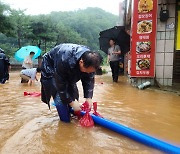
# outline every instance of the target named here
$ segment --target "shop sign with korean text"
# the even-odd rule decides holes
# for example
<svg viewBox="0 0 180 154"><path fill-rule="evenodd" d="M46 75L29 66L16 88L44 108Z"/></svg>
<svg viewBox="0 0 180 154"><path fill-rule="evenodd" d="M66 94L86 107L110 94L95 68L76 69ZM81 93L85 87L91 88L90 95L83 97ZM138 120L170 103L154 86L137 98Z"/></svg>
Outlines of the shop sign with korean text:
<svg viewBox="0 0 180 154"><path fill-rule="evenodd" d="M156 35L157 15L157 0L134 0L133 10L132 17L132 28L131 57L131 76L134 77L154 77L155 75L155 60L156 40Z"/></svg>

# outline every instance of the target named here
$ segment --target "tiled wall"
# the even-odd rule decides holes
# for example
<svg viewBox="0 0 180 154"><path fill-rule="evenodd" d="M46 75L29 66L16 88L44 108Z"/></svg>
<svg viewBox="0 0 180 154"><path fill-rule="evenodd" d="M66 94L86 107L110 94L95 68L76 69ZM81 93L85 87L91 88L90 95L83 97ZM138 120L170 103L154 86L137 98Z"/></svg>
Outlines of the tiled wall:
<svg viewBox="0 0 180 154"><path fill-rule="evenodd" d="M167 22L161 22L159 19L160 5L158 5L158 16L157 31L157 35L156 54L156 78L159 83L160 84L166 86L172 86L172 82L173 66L174 47L174 42L175 24L175 13L176 1L174 0L170 0L169 3L168 7L169 9L169 15L170 17ZM161 4L161 0L159 0L158 3Z"/></svg>

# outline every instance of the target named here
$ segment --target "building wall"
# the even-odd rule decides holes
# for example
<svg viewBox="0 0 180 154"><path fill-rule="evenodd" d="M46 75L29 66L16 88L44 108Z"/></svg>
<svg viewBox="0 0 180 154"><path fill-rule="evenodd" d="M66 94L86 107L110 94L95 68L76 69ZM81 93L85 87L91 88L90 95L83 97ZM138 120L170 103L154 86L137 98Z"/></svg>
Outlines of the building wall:
<svg viewBox="0 0 180 154"><path fill-rule="evenodd" d="M156 74L155 78L133 78L129 76L129 83L130 83L135 86L137 86L147 81L150 81L153 86L156 83L155 80L159 83L158 84L165 86L172 86L173 70L174 51L175 37L175 28L176 22L175 24L176 10L176 0L169 0L168 11L169 9L169 20L168 18L167 22L161 22L160 19L160 15L159 17L161 7L161 3L167 2L167 0L158 0L157 23L157 34L156 39L157 37L156 48L156 52L155 56L156 60L155 59L156 65L154 66L156 66L155 70Z"/></svg>
<svg viewBox="0 0 180 154"><path fill-rule="evenodd" d="M176 0L170 0L169 3L168 7L169 9L169 15L170 17L167 22L161 22L159 18L160 6L161 5L158 5L158 11L157 35L156 54L156 78L159 83L160 84L166 86L172 86L173 70L173 61L174 53L175 27L175 22L176 4ZM158 3L159 4L161 4L161 0L159 0Z"/></svg>

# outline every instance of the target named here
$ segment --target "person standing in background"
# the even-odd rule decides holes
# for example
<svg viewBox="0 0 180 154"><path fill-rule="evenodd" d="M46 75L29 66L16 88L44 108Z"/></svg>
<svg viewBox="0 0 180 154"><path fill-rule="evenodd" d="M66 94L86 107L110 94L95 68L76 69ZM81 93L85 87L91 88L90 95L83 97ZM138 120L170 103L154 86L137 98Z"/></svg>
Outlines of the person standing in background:
<svg viewBox="0 0 180 154"><path fill-rule="evenodd" d="M29 69L33 68L33 63L32 59L35 54L32 50L29 55L29 56L26 57L23 62L22 67L24 69Z"/></svg>
<svg viewBox="0 0 180 154"><path fill-rule="evenodd" d="M110 47L108 50L107 64L108 63L110 63L111 71L112 69L112 74L113 82L118 82L119 70L119 61L121 53L121 51L119 45L117 45L116 46L115 41L114 39L110 39L109 41Z"/></svg>
<svg viewBox="0 0 180 154"><path fill-rule="evenodd" d="M7 81L5 80L9 80L9 75L10 65L8 57L7 58L4 52L5 51L0 48L0 83L3 84Z"/></svg>

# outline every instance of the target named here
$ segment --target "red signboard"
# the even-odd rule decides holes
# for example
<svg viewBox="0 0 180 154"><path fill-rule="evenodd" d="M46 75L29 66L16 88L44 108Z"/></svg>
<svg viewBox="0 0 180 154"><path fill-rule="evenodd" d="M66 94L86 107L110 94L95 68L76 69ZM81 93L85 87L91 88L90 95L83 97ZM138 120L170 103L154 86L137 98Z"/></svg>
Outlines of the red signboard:
<svg viewBox="0 0 180 154"><path fill-rule="evenodd" d="M132 23L132 28L131 57L131 71L130 75L133 77L154 77L155 73L155 59L156 39L156 35L157 15L157 0L133 0L134 4L133 3Z"/></svg>

